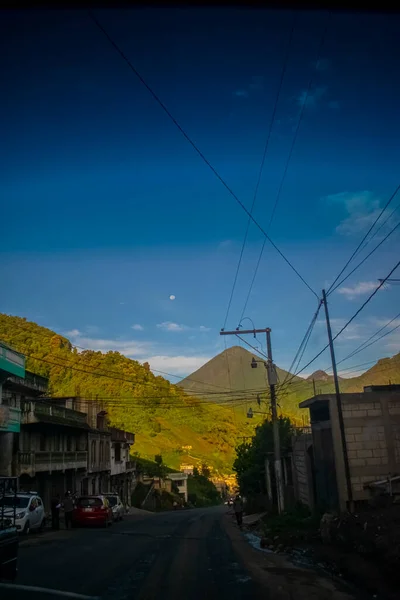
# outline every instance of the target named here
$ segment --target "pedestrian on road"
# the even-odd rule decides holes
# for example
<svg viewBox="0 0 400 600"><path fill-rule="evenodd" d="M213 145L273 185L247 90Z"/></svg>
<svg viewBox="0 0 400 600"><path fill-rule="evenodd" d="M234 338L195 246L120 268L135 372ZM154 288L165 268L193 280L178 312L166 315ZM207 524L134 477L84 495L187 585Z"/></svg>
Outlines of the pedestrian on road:
<svg viewBox="0 0 400 600"><path fill-rule="evenodd" d="M237 495L233 503L233 510L234 510L238 526L241 528L242 527L243 515L243 503L241 497Z"/></svg>
<svg viewBox="0 0 400 600"><path fill-rule="evenodd" d="M65 525L66 529L70 529L72 526L72 516L74 507L74 503L72 498L70 494L70 492L66 492L63 504L64 509L64 513Z"/></svg>
<svg viewBox="0 0 400 600"><path fill-rule="evenodd" d="M51 501L52 528L55 530L59 530L60 526L60 523L59 518L61 505L60 494L55 494Z"/></svg>

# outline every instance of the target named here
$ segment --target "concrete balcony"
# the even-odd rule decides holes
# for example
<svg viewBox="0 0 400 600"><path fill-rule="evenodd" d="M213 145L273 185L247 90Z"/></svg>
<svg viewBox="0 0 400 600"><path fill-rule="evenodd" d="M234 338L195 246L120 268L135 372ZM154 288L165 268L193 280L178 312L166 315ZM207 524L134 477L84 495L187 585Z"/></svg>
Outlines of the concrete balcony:
<svg viewBox="0 0 400 600"><path fill-rule="evenodd" d="M0 432L13 432L18 433L20 432L21 412L19 408L11 407L4 405L0 404Z"/></svg>
<svg viewBox="0 0 400 600"><path fill-rule="evenodd" d="M135 434L133 433L122 430L115 428L111 427L110 426L109 431L111 434L111 441L114 442L118 442L130 444L134 444L135 438Z"/></svg>
<svg viewBox="0 0 400 600"><path fill-rule="evenodd" d="M87 469L87 451L57 451L53 452L47 451L38 451L36 452L20 452L18 456L19 470L20 475L28 475L33 476L39 472L49 472L58 471L63 472L67 469Z"/></svg>
<svg viewBox="0 0 400 600"><path fill-rule="evenodd" d="M47 423L89 429L89 425L87 423L87 414L77 411L38 400L24 402L21 408L22 410L21 422L25 425L40 423Z"/></svg>
<svg viewBox="0 0 400 600"><path fill-rule="evenodd" d="M8 389L12 391L18 390L30 396L34 396L42 394L46 392L48 388L48 379L26 370L24 376L12 375L8 377L4 385L5 389Z"/></svg>
<svg viewBox="0 0 400 600"><path fill-rule="evenodd" d="M3 343L0 341L0 375L6 376L11 375L15 375L24 378L25 374L25 356Z"/></svg>
<svg viewBox="0 0 400 600"><path fill-rule="evenodd" d="M118 475L133 471L135 469L136 465L135 461L126 461L124 460L120 461L116 461L112 460L111 463L111 475Z"/></svg>

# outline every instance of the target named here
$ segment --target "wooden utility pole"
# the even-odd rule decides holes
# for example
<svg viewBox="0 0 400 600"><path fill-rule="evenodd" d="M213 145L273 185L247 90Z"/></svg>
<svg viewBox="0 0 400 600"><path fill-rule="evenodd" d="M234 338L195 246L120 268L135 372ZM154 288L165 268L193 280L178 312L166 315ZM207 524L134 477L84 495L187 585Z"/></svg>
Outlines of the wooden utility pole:
<svg viewBox="0 0 400 600"><path fill-rule="evenodd" d="M335 355L332 336L329 314L325 289L322 292L322 296L325 312L328 338L330 350L334 382L336 399L338 414L339 424L344 462L345 474L348 500L350 512L353 512L353 499L351 481L349 462L345 436L345 432L341 398L337 370Z"/></svg>
<svg viewBox="0 0 400 600"><path fill-rule="evenodd" d="M264 362L267 372L268 382L270 390L274 449L274 460L276 484L277 493L278 509L279 514L284 511L284 498L282 470L279 423L277 412L276 389L277 377L275 367L272 360L271 329L269 328L262 329L227 331L221 330L220 335L237 335L239 331L241 335L251 334L255 337L257 333L265 333L267 345L267 362ZM257 362L253 357L252 367L257 367Z"/></svg>

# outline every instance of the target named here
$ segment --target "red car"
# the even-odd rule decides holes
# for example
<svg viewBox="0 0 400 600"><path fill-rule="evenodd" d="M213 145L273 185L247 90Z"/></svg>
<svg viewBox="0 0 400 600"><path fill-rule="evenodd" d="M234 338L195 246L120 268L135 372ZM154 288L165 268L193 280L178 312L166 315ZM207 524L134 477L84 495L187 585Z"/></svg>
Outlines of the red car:
<svg viewBox="0 0 400 600"><path fill-rule="evenodd" d="M79 498L76 503L76 506L73 512L73 524L77 526L89 524L97 524L106 527L112 524L113 520L113 516L112 509L107 498L102 495L94 495L92 496L83 496Z"/></svg>

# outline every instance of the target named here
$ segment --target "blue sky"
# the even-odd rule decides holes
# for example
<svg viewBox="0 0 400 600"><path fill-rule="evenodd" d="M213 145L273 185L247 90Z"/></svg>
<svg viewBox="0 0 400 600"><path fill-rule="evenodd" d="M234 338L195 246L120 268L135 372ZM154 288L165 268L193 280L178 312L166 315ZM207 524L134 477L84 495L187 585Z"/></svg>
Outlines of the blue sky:
<svg viewBox="0 0 400 600"><path fill-rule="evenodd" d="M78 345L105 350L116 349L161 370L185 376L225 347L220 335L248 217L242 211L83 11L6 13L0 31L8 53L2 60L3 89L8 91L1 96L2 230L0 241L1 311L22 316L66 334ZM317 292L332 281L398 183L400 116L398 109L399 17L335 15L331 18L318 64L317 53L327 16L322 13L302 13L296 19L291 50L253 215L266 228L270 217L310 78L312 84L270 234L275 242ZM293 19L292 13L222 10L154 10L97 12L97 17L242 202L250 208L282 67L284 53ZM246 313L259 327L272 327L275 361L287 369L315 309L316 300L268 243ZM398 259L399 238L395 235L329 299L334 328L341 327ZM379 293L337 343L338 358L343 357L397 313L399 288L394 286ZM252 224L227 325L236 328L262 242L262 234ZM348 367L399 352L398 331L342 366ZM323 325L317 323L304 362L327 342ZM314 368L329 366L329 356L323 355Z"/></svg>

